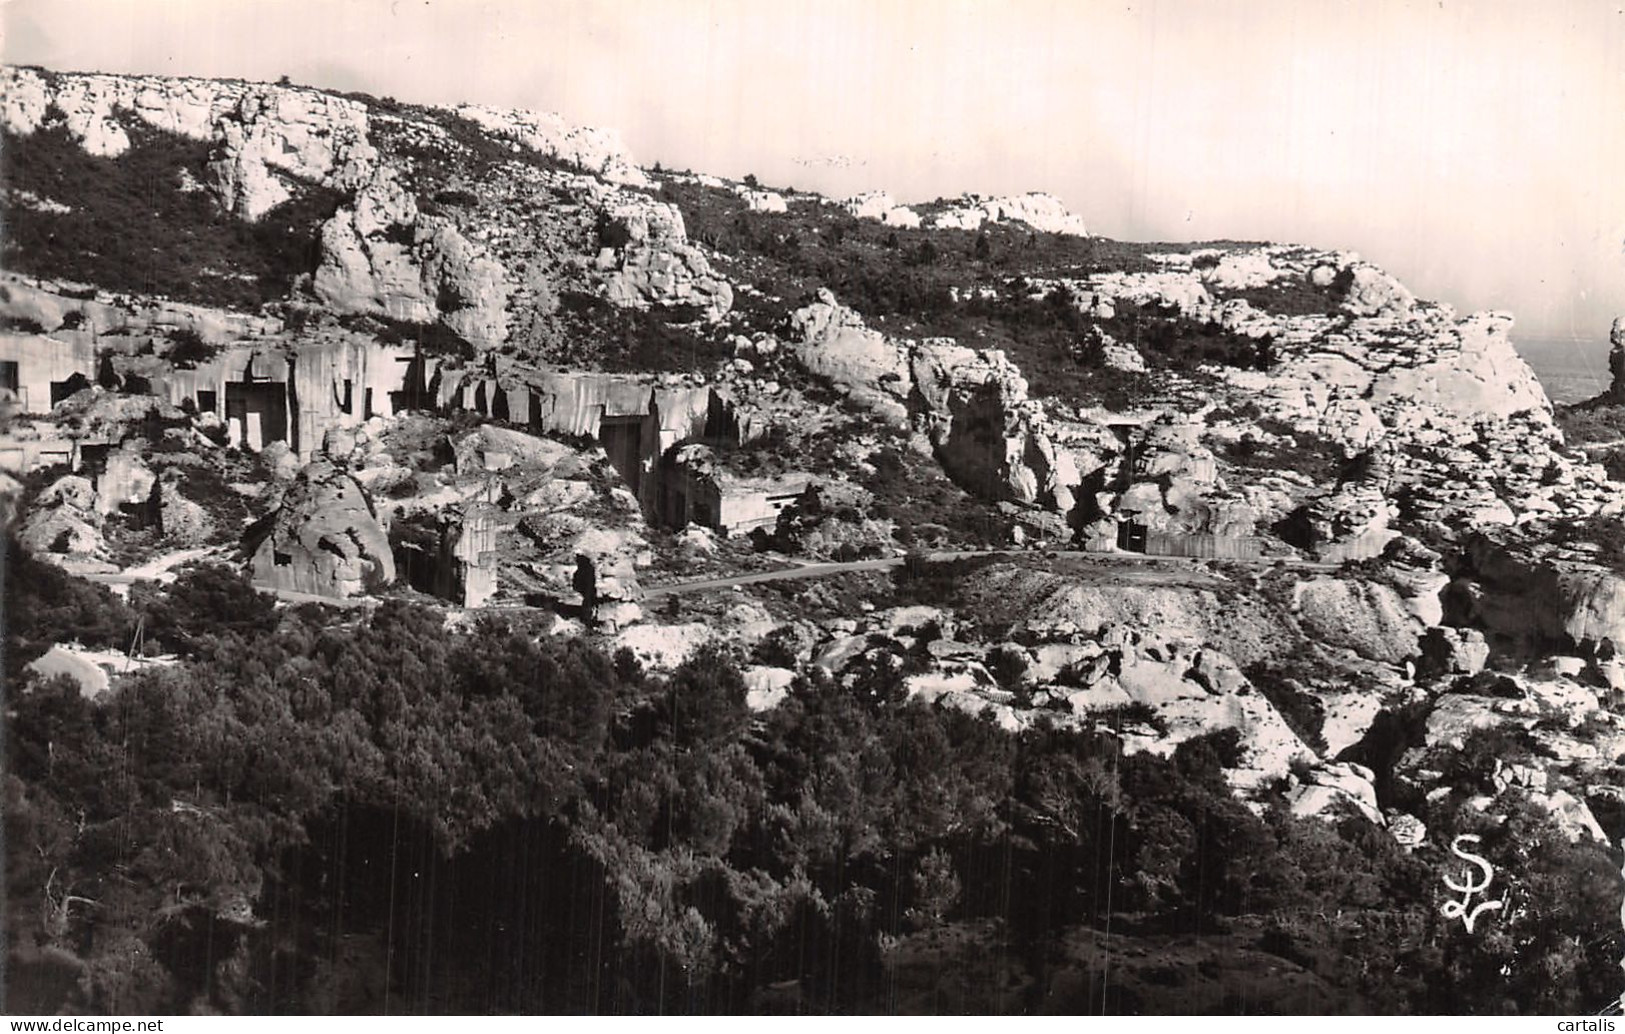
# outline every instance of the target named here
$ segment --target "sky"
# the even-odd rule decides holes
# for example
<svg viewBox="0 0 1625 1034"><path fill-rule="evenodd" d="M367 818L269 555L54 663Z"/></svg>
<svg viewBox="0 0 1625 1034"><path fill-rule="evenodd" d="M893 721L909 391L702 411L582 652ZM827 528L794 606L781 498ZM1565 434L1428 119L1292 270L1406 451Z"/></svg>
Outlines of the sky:
<svg viewBox="0 0 1625 1034"><path fill-rule="evenodd" d="M1359 251L1424 296L1467 310L1512 310L1519 338L1606 340L1611 319L1625 313L1625 0L1426 0L1156 0L1108 3L1083 0L661 0L610 2L490 0L0 0L4 60L61 69L278 79L440 105L463 101L555 111L578 123L618 129L637 160L840 195L885 188L904 203L960 194L1051 191L1103 235L1136 240L1264 239Z"/></svg>

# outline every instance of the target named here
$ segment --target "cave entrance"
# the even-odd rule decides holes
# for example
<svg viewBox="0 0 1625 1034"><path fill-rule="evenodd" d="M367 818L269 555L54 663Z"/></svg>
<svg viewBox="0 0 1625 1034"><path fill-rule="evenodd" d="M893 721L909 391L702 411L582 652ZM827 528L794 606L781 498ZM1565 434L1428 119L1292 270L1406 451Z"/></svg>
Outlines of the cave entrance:
<svg viewBox="0 0 1625 1034"><path fill-rule="evenodd" d="M228 382L225 393L225 417L232 441L254 451L260 451L268 442L287 440L287 403L285 386L278 382Z"/></svg>
<svg viewBox="0 0 1625 1034"><path fill-rule="evenodd" d="M67 380L50 382L50 404L52 408L61 402L80 391L90 387L90 380L83 373L74 373Z"/></svg>
<svg viewBox="0 0 1625 1034"><path fill-rule="evenodd" d="M642 464L642 444L643 424L649 417L638 416L605 416L600 420L599 439L610 461L634 494L641 499L643 469Z"/></svg>

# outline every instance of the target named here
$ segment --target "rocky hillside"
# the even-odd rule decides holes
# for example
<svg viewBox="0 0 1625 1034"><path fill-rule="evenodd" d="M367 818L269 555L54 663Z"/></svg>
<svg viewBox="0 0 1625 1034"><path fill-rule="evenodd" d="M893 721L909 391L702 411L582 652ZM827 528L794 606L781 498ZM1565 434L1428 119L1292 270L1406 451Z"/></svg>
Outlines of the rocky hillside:
<svg viewBox="0 0 1625 1034"><path fill-rule="evenodd" d="M951 1008L1100 1009L1096 925L1191 964L1100 992L1114 1009L1166 1011L1188 990L1214 1009L1596 1010L1617 993L1617 843L1625 831L1625 533L1613 446L1623 390L1557 414L1512 344L1513 318L1424 301L1361 256L1281 244L1112 242L1046 194L905 204L881 192L843 199L638 165L615 136L548 114L420 105L285 85L4 69L0 98L5 273L0 281L0 467L10 524L7 677L18 680L7 787L12 967L30 1009L371 1009L395 993L426 1009L869 1009L940 1000L939 982L971 953L1020 994ZM366 890L362 869L405 800L412 847L455 888L530 887L512 852L533 849L608 917L594 930L543 902L528 928L498 937L546 949L536 971L490 976L386 942L396 928L427 945L451 920L430 892L408 916ZM1479 834L1503 905L1471 931L1442 911L1458 834ZM1280 980L1244 1002L1211 985L1214 953L1274 959ZM86 776L128 748L132 720L170 746L111 789ZM357 899L348 928L312 904L324 865ZM104 838L146 813L135 876ZM1354 944L1373 961L1360 974L1332 964ZM303 767L255 769L278 751Z"/></svg>

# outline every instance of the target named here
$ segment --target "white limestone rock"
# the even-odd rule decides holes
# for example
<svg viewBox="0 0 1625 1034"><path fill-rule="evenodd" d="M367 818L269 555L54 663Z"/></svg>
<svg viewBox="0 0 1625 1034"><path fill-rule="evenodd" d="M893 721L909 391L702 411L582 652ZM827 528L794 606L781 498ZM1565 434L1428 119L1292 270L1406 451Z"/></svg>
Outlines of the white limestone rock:
<svg viewBox="0 0 1625 1034"><path fill-rule="evenodd" d="M867 327L860 315L839 303L832 291L822 287L813 303L794 312L790 316L791 335L790 348L805 369L849 391L853 399L895 424L906 423L907 412L904 404L912 384L909 365L902 349L883 334Z"/></svg>
<svg viewBox="0 0 1625 1034"><path fill-rule="evenodd" d="M888 225L911 229L920 227L920 216L912 210L896 203L886 191L871 191L848 199L840 203L840 207L850 214L860 218L872 219Z"/></svg>
<svg viewBox="0 0 1625 1034"><path fill-rule="evenodd" d="M1294 591L1294 608L1299 623L1310 636L1318 641L1341 646L1369 659L1397 663L1417 654L1420 626L1404 607L1397 593L1386 585L1354 579L1318 578L1296 584Z"/></svg>
<svg viewBox="0 0 1625 1034"><path fill-rule="evenodd" d="M769 666L753 665L742 668L741 673L747 691L746 704L751 711L760 713L777 707L788 696L789 688L795 677L795 672L785 668Z"/></svg>
<svg viewBox="0 0 1625 1034"><path fill-rule="evenodd" d="M1412 293L1390 275L1372 265L1358 264L1344 271L1347 283L1343 307L1357 316L1391 316L1402 317L1408 314L1416 302Z"/></svg>
<svg viewBox="0 0 1625 1034"><path fill-rule="evenodd" d="M632 187L643 188L652 186L648 176L636 166L616 131L571 125L556 113L505 109L465 104L453 109L456 114L475 123L496 136L508 139L539 153L552 156L608 181Z"/></svg>
<svg viewBox="0 0 1625 1034"><path fill-rule="evenodd" d="M1031 192L1026 194L986 198L967 194L953 202L946 208L930 217L929 224L932 228L974 230L987 223L1023 223L1037 231L1078 236L1089 236L1083 218L1070 212L1058 198L1043 192Z"/></svg>
<svg viewBox="0 0 1625 1034"><path fill-rule="evenodd" d="M657 671L674 671L700 647L714 638L714 632L710 625L700 622L673 625L644 622L620 631L612 641L612 650L629 649L645 668Z"/></svg>
<svg viewBox="0 0 1625 1034"><path fill-rule="evenodd" d="M1204 271L1203 278L1211 287L1236 290L1262 287L1272 282L1283 274L1274 264L1267 251L1249 251L1225 254L1213 268Z"/></svg>

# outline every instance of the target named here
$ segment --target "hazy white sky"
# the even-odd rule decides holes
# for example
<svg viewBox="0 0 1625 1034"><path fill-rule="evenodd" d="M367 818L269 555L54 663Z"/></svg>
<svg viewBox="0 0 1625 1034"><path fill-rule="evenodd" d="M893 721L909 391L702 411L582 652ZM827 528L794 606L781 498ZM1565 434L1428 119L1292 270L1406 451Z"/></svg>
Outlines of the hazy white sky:
<svg viewBox="0 0 1625 1034"><path fill-rule="evenodd" d="M1423 294L1466 309L1512 309L1521 336L1600 338L1625 306L1625 1L1187 0L1099 3L1088 0L676 0L586 3L485 0L2 0L5 60L59 68L293 80L421 102L469 101L558 111L576 122L618 128L637 159L843 194L883 186L906 201L956 193L1050 190L1106 235L1135 239L1268 239L1356 249ZM801 164L797 159L848 156L847 167Z"/></svg>

